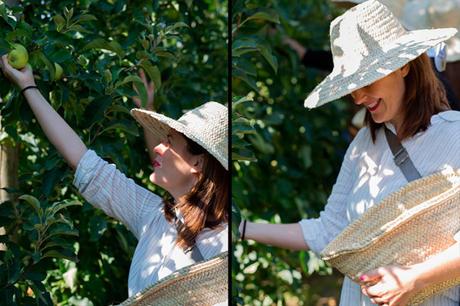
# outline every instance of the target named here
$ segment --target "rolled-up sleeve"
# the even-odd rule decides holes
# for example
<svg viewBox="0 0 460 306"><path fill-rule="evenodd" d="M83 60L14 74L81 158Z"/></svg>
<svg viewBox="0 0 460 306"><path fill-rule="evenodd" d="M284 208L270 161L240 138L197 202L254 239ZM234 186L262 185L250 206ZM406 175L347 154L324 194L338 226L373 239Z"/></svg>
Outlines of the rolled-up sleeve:
<svg viewBox="0 0 460 306"><path fill-rule="evenodd" d="M115 164L110 164L101 158L92 150L88 150L83 156L78 164L73 182L74 185L85 199L94 206L101 209L108 215L120 221L139 239L146 226L147 222L151 222L153 218L158 218L162 216L161 207L161 198L155 194L136 184L132 179L128 178L116 168ZM146 214L150 214L149 221L145 218Z"/></svg>
<svg viewBox="0 0 460 306"><path fill-rule="evenodd" d="M359 145L359 134L350 145L346 153L336 182L333 187L331 195L329 197L324 209L316 219L304 219L299 222L301 227L304 239L311 251L318 255L327 245L333 239L349 224L347 216L347 207L348 199L352 191L353 186L352 171L354 162L351 157L352 153Z"/></svg>

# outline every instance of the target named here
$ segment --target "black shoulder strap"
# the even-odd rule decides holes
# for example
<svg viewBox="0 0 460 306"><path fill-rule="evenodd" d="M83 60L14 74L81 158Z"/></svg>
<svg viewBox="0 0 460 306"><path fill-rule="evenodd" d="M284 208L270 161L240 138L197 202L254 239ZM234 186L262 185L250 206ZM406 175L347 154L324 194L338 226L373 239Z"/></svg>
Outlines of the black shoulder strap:
<svg viewBox="0 0 460 306"><path fill-rule="evenodd" d="M196 243L192 246L193 247L183 250L186 255L190 254L190 258L196 263L204 260L204 258L201 253ZM179 228L184 225L183 224L178 218L175 219L177 227Z"/></svg>
<svg viewBox="0 0 460 306"><path fill-rule="evenodd" d="M395 163L401 170L408 182L421 178L420 174L412 162L407 151L402 145L395 134L386 127L385 128L385 135L390 148L393 154Z"/></svg>

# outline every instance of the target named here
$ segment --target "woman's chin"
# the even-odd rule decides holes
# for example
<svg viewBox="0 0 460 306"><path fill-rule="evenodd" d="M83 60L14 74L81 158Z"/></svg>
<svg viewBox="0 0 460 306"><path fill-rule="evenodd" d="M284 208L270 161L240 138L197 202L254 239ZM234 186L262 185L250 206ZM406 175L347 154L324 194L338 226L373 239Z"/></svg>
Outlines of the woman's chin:
<svg viewBox="0 0 460 306"><path fill-rule="evenodd" d="M157 180L155 172L152 172L149 177L150 182L152 182L154 184L158 185L158 180Z"/></svg>

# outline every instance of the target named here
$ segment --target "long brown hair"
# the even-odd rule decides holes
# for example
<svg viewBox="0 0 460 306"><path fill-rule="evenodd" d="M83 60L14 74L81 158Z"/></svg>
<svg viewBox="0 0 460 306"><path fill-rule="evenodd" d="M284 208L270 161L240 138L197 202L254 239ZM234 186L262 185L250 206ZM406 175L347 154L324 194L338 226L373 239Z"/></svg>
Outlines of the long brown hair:
<svg viewBox="0 0 460 306"><path fill-rule="evenodd" d="M178 232L177 240L177 244L184 249L188 249L194 246L198 234L205 228L214 229L224 222L228 222L229 194L229 172L207 151L195 142L184 136L187 142L187 149L191 154L196 155L203 154L203 164L200 176L197 182L192 188L189 193L185 195L184 200L176 204L169 194L163 199L165 216L169 222L173 222L175 217L174 208L179 208L184 218L183 224L177 228Z"/></svg>
<svg viewBox="0 0 460 306"><path fill-rule="evenodd" d="M431 117L435 114L450 109L444 87L440 81L436 76L430 60L426 54L425 53L408 63L409 67L409 71L404 79L405 83L405 89L403 109L403 122L400 128L397 132L399 140L411 137L421 131L425 131L429 126ZM375 123L369 111L367 109L365 118L365 122L370 129L373 142L375 142L376 136L376 132L384 123Z"/></svg>

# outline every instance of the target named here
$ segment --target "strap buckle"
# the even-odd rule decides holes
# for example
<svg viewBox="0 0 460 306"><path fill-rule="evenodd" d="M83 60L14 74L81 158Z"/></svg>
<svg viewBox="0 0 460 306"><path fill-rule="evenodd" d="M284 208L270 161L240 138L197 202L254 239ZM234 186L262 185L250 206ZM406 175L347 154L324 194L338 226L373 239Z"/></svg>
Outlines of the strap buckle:
<svg viewBox="0 0 460 306"><path fill-rule="evenodd" d="M404 163L409 157L409 155L407 151L406 151L404 147L402 147L399 151L394 154L394 161L398 167Z"/></svg>

